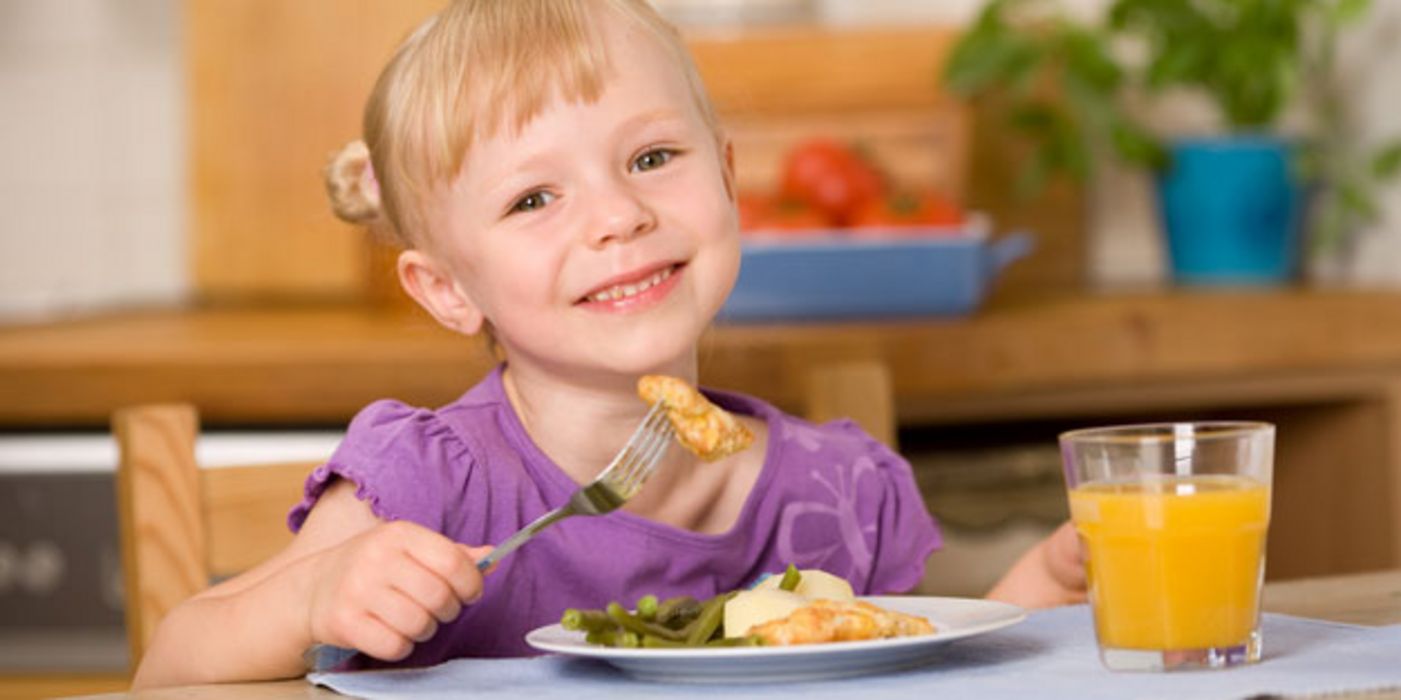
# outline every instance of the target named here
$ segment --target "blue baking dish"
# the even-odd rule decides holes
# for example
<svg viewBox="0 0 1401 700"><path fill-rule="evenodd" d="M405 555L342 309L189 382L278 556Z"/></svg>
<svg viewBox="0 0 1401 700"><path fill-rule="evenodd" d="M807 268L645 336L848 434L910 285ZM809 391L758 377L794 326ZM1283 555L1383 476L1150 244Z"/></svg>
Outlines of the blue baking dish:
<svg viewBox="0 0 1401 700"><path fill-rule="evenodd" d="M1031 252L1034 238L1026 233L1011 233L992 240L983 221L974 219L966 231L933 235L853 238L840 232L799 238L755 236L744 241L741 267L735 287L720 313L721 322L842 320L967 315L976 309L1002 269Z"/></svg>

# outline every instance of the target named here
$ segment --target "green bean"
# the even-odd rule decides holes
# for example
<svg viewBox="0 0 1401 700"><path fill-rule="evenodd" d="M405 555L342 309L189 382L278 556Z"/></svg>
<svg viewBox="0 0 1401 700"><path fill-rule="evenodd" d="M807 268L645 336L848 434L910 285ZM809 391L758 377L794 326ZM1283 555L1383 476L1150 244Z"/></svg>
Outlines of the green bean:
<svg viewBox="0 0 1401 700"><path fill-rule="evenodd" d="M635 648L640 645L640 637L635 632L614 628L592 631L585 636L588 643L612 647Z"/></svg>
<svg viewBox="0 0 1401 700"><path fill-rule="evenodd" d="M756 637L724 638L721 631L725 605L738 591L732 591L718 594L702 602L691 596L678 596L659 602L655 595L647 594L637 601L637 612L630 612L615 600L601 610L572 608L566 609L561 618L561 625L567 629L584 632L587 643L620 648L668 648L710 646L724 647L760 645L763 641Z"/></svg>
<svg viewBox="0 0 1401 700"><path fill-rule="evenodd" d="M586 631L584 632L612 627L614 623L603 611L592 609L586 609L568 608L561 617L561 625L565 630Z"/></svg>
<svg viewBox="0 0 1401 700"><path fill-rule="evenodd" d="M645 621L627 611L618 602L610 602L607 607L606 616L619 626L640 635L653 635L670 639L679 640L683 638L680 632Z"/></svg>
<svg viewBox="0 0 1401 700"><path fill-rule="evenodd" d="M694 620L701 610L701 605L693 596L678 596L665 600L659 604L655 617L655 621L672 629L681 629Z"/></svg>
<svg viewBox="0 0 1401 700"><path fill-rule="evenodd" d="M791 592L795 590L801 581L801 574L794 565L790 563L787 567L779 584L780 590Z"/></svg>
<svg viewBox="0 0 1401 700"><path fill-rule="evenodd" d="M687 633L686 641L688 645L698 646L709 640L720 626L723 618L725 604L734 593L716 595L706 602L701 613Z"/></svg>
<svg viewBox="0 0 1401 700"><path fill-rule="evenodd" d="M682 648L688 645L683 641L667 639L650 634L642 637L640 645L644 648Z"/></svg>
<svg viewBox="0 0 1401 700"><path fill-rule="evenodd" d="M656 595L648 594L641 597L636 603L635 608L637 616L643 620L651 622L655 619L658 608L658 600Z"/></svg>
<svg viewBox="0 0 1401 700"><path fill-rule="evenodd" d="M703 607L698 602L695 607L689 609L682 614L674 617L664 626L669 629L680 632L684 635L696 622Z"/></svg>
<svg viewBox="0 0 1401 700"><path fill-rule="evenodd" d="M680 628L680 632L688 637L695 628L701 624L701 617L712 605L716 601L724 594L718 594L703 601L697 601L697 606L694 614L689 621L684 626ZM723 620L723 614L721 619Z"/></svg>

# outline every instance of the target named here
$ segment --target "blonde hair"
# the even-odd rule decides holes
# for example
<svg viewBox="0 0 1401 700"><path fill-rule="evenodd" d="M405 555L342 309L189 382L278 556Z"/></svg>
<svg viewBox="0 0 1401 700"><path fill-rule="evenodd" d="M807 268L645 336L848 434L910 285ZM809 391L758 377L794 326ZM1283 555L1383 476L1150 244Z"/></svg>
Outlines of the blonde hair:
<svg viewBox="0 0 1401 700"><path fill-rule="evenodd" d="M678 32L645 0L456 0L418 28L403 42L379 77L364 113L364 145L354 141L334 157L325 170L327 188L337 215L349 221L376 222L408 246L424 245L428 231L423 210L433 189L454 179L475 139L493 137L501 128L521 129L554 100L594 102L602 95L610 66L604 40L597 28L597 11L611 11L647 30L673 55L690 86L696 106L718 140L722 138L718 122L694 64Z"/></svg>

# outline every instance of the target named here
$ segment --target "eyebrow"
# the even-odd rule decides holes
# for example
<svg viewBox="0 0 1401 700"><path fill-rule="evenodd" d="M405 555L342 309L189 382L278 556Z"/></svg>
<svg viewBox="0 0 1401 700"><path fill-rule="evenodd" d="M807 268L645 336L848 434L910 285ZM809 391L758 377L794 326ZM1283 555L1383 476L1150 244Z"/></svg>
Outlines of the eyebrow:
<svg viewBox="0 0 1401 700"><path fill-rule="evenodd" d="M684 113L670 107L662 107L642 112L631 116L622 121L615 129L615 133L630 133L649 123L669 121L683 123L687 120ZM516 182L512 182L512 177L498 179L495 185L487 190L489 197L514 197L522 186ZM524 160L516 170L532 167L538 161L548 161L546 154L537 154Z"/></svg>
<svg viewBox="0 0 1401 700"><path fill-rule="evenodd" d="M686 121L685 115L673 108L663 107L636 114L621 123L617 130L625 132L633 130L645 123L659 121L675 121L682 122Z"/></svg>

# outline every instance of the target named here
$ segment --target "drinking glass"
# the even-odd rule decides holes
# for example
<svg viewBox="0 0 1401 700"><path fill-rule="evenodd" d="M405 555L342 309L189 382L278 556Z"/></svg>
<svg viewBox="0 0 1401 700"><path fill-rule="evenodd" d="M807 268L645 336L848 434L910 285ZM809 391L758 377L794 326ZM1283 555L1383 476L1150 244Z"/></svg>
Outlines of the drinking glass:
<svg viewBox="0 0 1401 700"><path fill-rule="evenodd" d="M1089 428L1062 433L1060 440L1072 520L1087 554L1086 571L1101 661L1112 670L1161 670L1228 667L1259 661L1262 648L1259 622L1270 499L1275 428L1268 423L1232 421L1163 423Z"/></svg>

